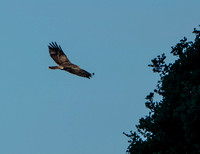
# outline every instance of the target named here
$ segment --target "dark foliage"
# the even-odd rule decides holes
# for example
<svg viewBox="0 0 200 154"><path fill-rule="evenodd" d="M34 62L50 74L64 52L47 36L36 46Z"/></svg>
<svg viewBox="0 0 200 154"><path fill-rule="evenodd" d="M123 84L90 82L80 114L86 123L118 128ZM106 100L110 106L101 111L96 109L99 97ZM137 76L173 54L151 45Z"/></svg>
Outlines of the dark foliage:
<svg viewBox="0 0 200 154"><path fill-rule="evenodd" d="M200 31L195 28L193 32L196 36L194 42L188 42L186 38L182 39L175 47L172 47L171 53L175 56L177 56L177 60L172 64L166 64L164 60L167 57L163 54L152 60L152 64L148 66L153 67L153 72L159 73L160 79L155 90L149 94L146 98L147 99L146 106L150 111L148 115L144 117L139 120L139 125L136 126L138 131L136 132L130 132L130 134L124 133L124 134L131 139L129 141L130 144L127 151L128 153L141 154L150 154L179 153L189 153L187 154L196 153L200 153L200 83ZM158 94L163 98L158 102L154 101L154 95Z"/></svg>

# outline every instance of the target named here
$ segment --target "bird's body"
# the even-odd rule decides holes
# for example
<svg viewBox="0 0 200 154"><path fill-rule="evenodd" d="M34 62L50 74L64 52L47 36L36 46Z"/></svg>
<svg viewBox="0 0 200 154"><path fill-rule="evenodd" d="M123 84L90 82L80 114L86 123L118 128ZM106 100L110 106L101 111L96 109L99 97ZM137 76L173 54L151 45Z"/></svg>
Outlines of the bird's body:
<svg viewBox="0 0 200 154"><path fill-rule="evenodd" d="M90 73L82 69L78 66L74 64L72 64L62 50L61 46L60 45L58 46L56 42L51 42L53 43L50 43L48 47L49 47L49 51L50 55L54 61L59 65L57 66L49 66L49 69L55 70L56 69L64 70L70 73L83 77L88 78L90 79L94 74L95 73L90 74Z"/></svg>

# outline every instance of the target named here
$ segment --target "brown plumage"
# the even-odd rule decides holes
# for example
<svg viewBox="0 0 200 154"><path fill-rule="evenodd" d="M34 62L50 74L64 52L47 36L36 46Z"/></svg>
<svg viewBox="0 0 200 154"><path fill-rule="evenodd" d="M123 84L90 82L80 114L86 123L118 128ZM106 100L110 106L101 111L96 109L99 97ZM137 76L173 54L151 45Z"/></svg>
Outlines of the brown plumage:
<svg viewBox="0 0 200 154"><path fill-rule="evenodd" d="M90 73L80 68L79 66L72 64L62 50L61 46L60 45L58 46L56 42L51 42L53 43L50 43L48 47L49 47L49 51L50 55L54 61L59 65L57 66L49 66L49 69L55 70L56 69L64 70L76 75L83 77L88 78L90 79L94 74L95 73L90 74Z"/></svg>

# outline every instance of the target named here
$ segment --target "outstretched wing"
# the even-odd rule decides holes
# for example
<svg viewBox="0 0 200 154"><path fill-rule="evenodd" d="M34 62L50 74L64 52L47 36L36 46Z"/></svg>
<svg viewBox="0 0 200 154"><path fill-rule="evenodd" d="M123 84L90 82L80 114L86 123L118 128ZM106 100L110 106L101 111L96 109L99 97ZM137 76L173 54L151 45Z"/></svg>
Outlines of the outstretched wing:
<svg viewBox="0 0 200 154"><path fill-rule="evenodd" d="M68 68L70 67L66 68L66 72L67 71L71 73L82 77L89 78L90 79L94 74L93 72L92 74L78 67L72 67Z"/></svg>
<svg viewBox="0 0 200 154"><path fill-rule="evenodd" d="M55 43L53 42L51 43L50 43L48 47L49 47L49 51L50 55L55 62L59 65L61 65L65 63L71 63L67 57L62 50L61 46L59 44L59 47L55 41Z"/></svg>

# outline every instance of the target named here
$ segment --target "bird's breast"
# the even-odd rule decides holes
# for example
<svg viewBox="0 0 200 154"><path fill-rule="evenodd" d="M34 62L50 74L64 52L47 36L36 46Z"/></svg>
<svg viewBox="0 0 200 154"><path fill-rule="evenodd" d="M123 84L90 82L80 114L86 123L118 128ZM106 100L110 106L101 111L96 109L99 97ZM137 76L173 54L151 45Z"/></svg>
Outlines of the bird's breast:
<svg viewBox="0 0 200 154"><path fill-rule="evenodd" d="M64 66L59 65L58 67L62 70L64 69Z"/></svg>

